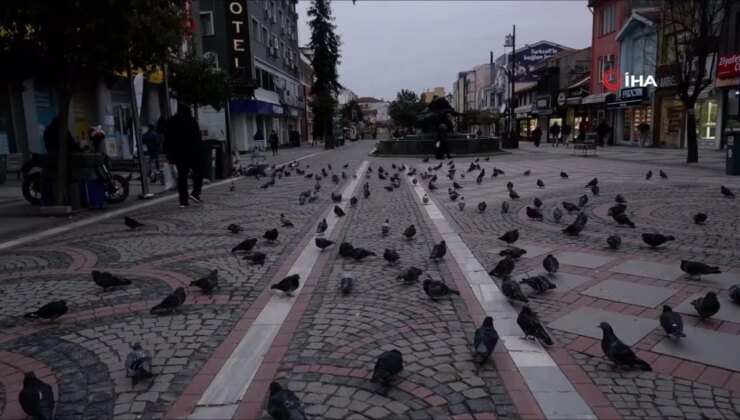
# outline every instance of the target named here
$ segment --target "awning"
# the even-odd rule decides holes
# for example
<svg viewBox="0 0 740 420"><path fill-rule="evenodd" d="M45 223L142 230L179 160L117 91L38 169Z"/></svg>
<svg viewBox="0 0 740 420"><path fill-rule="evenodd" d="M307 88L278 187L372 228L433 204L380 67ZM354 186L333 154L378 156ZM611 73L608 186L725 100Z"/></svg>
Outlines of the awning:
<svg viewBox="0 0 740 420"><path fill-rule="evenodd" d="M585 85L589 83L590 81L590 74L589 74L587 75L586 75L582 78L574 82L562 90L569 90L577 88Z"/></svg>
<svg viewBox="0 0 740 420"><path fill-rule="evenodd" d="M240 99L229 101L229 108L232 113L241 113L263 115L298 118L300 113L296 109L279 104L269 103L264 101L251 99L248 100Z"/></svg>
<svg viewBox="0 0 740 420"><path fill-rule="evenodd" d="M275 105L281 105L278 94L261 88L259 88L254 90L254 99Z"/></svg>
<svg viewBox="0 0 740 420"><path fill-rule="evenodd" d="M583 98L581 103L585 105L588 104L599 104L603 103L608 102L614 98L614 94L611 92L607 92L603 93L597 94L587 96L587 97Z"/></svg>
<svg viewBox="0 0 740 420"><path fill-rule="evenodd" d="M527 104L529 105L525 105L517 107L514 109L514 113L517 114L524 114L531 113L532 111L532 104Z"/></svg>
<svg viewBox="0 0 740 420"><path fill-rule="evenodd" d="M633 100L628 100L612 102L607 104L606 107L610 109L619 108L623 108L639 106L643 104L643 100L641 99L631 99Z"/></svg>
<svg viewBox="0 0 740 420"><path fill-rule="evenodd" d="M533 88L537 86L537 82L517 82L515 83L514 92L516 93L527 90Z"/></svg>
<svg viewBox="0 0 740 420"><path fill-rule="evenodd" d="M582 101L583 98L579 97L571 97L566 99L566 105L580 105Z"/></svg>

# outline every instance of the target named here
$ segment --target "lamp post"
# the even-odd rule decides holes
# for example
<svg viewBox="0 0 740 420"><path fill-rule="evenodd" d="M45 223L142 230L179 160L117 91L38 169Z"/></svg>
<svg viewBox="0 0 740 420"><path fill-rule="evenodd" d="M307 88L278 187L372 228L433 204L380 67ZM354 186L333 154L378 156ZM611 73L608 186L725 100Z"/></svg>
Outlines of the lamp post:
<svg viewBox="0 0 740 420"><path fill-rule="evenodd" d="M514 24L512 33L506 36L504 47L512 47L511 62L511 66L509 76L510 86L509 109L509 129L508 138L510 147L518 147L518 142L516 137L514 108L515 104L514 96L516 69L515 49L516 35L516 27Z"/></svg>

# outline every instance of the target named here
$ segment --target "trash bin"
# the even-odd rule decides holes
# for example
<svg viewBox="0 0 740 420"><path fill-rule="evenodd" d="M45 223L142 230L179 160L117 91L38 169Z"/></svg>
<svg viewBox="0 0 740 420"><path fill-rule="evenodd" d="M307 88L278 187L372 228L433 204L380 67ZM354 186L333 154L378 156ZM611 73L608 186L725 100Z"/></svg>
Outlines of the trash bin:
<svg viewBox="0 0 740 420"><path fill-rule="evenodd" d="M224 179L228 177L230 172L229 161L229 157L226 152L226 142L219 140L206 140L205 143L215 151L214 164L214 173L216 179Z"/></svg>
<svg viewBox="0 0 740 420"><path fill-rule="evenodd" d="M726 140L725 142L726 146L726 169L725 171L727 175L740 175L740 132L736 131L725 132Z"/></svg>
<svg viewBox="0 0 740 420"><path fill-rule="evenodd" d="M205 141L203 146L204 156L204 161L203 176L213 182L216 178L216 162L217 148Z"/></svg>

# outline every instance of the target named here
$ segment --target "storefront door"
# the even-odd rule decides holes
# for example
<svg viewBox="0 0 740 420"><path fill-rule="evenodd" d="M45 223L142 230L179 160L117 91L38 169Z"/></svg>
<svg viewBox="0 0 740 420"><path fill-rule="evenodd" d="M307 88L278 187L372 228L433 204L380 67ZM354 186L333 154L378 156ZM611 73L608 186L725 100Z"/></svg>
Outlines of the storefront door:
<svg viewBox="0 0 740 420"><path fill-rule="evenodd" d="M683 104L677 99L671 97L669 98L662 98L660 104L661 107L660 112L661 117L660 122L658 141L660 147L682 148L682 140L684 117Z"/></svg>

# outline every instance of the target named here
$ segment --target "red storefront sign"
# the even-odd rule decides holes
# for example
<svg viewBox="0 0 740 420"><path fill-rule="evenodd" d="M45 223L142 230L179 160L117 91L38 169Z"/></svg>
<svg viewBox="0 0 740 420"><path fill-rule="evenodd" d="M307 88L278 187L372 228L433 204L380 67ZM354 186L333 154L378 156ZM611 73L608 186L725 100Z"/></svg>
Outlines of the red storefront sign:
<svg viewBox="0 0 740 420"><path fill-rule="evenodd" d="M731 78L740 76L740 52L735 52L737 53L732 53L723 55L719 57L717 66L716 75L717 78Z"/></svg>

